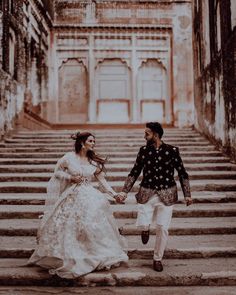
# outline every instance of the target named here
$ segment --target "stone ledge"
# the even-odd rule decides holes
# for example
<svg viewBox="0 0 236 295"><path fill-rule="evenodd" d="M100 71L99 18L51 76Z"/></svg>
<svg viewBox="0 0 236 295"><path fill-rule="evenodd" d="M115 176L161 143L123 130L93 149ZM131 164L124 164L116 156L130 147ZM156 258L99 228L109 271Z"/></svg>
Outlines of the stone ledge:
<svg viewBox="0 0 236 295"><path fill-rule="evenodd" d="M47 271L37 267L20 267L27 261L18 259L17 260L3 259L0 260L0 281L1 285L21 285L28 286L32 285L49 286L132 286L193 286L197 285L236 286L236 258L212 258L210 259L189 259L181 260L175 259L163 260L164 271L160 273L156 272L152 269L152 260L131 260L127 263L117 268L112 269L108 271L104 271L94 272L80 278L72 280L61 279L56 276L50 276Z"/></svg>
<svg viewBox="0 0 236 295"><path fill-rule="evenodd" d="M62 287L43 287L37 286L33 287L15 286L9 287L0 287L0 295L40 295L44 294L51 295L88 295L94 295L95 293L98 295L138 295L168 295L172 294L177 295L235 295L235 286L174 286L162 287L138 286L116 287L96 287L96 291L94 288Z"/></svg>

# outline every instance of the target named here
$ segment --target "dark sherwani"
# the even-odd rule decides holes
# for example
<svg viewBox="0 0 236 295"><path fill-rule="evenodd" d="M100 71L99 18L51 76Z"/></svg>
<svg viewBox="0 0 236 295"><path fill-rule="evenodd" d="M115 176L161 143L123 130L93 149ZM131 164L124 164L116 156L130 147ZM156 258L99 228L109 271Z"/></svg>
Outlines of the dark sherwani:
<svg viewBox="0 0 236 295"><path fill-rule="evenodd" d="M165 144L163 141L161 145L158 150L152 145L142 146L139 151L134 166L128 176L126 180L122 191L127 193L130 191L141 172L143 169L143 177L141 182L139 191L138 196L143 195L153 196L156 192L165 205L171 205L176 203L178 197L177 194L176 183L174 179L174 169L176 169L178 173L180 183L183 191L184 197L191 197L189 181L188 175L185 169L181 158L179 152L178 148L171 145ZM175 194L171 193L175 192ZM138 199L136 195L137 201Z"/></svg>

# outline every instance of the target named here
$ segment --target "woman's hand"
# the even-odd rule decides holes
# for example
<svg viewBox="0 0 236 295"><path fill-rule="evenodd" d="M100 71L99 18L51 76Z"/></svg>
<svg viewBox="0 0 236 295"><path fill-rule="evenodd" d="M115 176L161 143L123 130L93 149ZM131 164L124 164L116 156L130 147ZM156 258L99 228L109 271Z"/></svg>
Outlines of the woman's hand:
<svg viewBox="0 0 236 295"><path fill-rule="evenodd" d="M76 176L72 176L70 181L73 183L81 183L82 179L82 176L80 175L74 175Z"/></svg>
<svg viewBox="0 0 236 295"><path fill-rule="evenodd" d="M116 202L120 204L125 204L125 199L127 198L127 194L123 192L120 193L115 196L115 198Z"/></svg>

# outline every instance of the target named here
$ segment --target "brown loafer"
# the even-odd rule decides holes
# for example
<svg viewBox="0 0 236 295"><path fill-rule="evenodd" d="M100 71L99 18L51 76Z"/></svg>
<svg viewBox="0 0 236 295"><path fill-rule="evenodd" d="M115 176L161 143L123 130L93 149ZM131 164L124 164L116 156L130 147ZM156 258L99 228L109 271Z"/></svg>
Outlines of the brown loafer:
<svg viewBox="0 0 236 295"><path fill-rule="evenodd" d="M149 240L149 236L150 232L149 230L145 231L142 231L141 234L142 243L145 244L147 244Z"/></svg>
<svg viewBox="0 0 236 295"><path fill-rule="evenodd" d="M162 272L163 270L163 266L161 261L155 261L154 259L153 264L153 269L158 272Z"/></svg>

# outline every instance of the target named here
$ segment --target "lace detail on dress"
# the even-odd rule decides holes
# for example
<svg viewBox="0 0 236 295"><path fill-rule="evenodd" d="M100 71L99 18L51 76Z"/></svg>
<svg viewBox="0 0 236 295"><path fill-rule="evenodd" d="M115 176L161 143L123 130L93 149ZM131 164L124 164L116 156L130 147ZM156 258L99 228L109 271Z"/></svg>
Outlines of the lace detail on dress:
<svg viewBox="0 0 236 295"><path fill-rule="evenodd" d="M84 165L82 168L76 160L72 156L68 161L68 171L82 175L81 183L77 184L73 184L69 183L64 189L57 187L58 181L54 187L56 195L60 191L60 195L42 223L38 232L38 244L28 263L33 263L49 269L49 272L64 278L74 278L85 274L91 272L96 269L108 268L117 263L129 260L123 249L128 248L122 236L120 235L112 213L110 209L110 205L105 196L91 185L91 178L96 168L91 165ZM55 178L51 185L55 183Z"/></svg>

